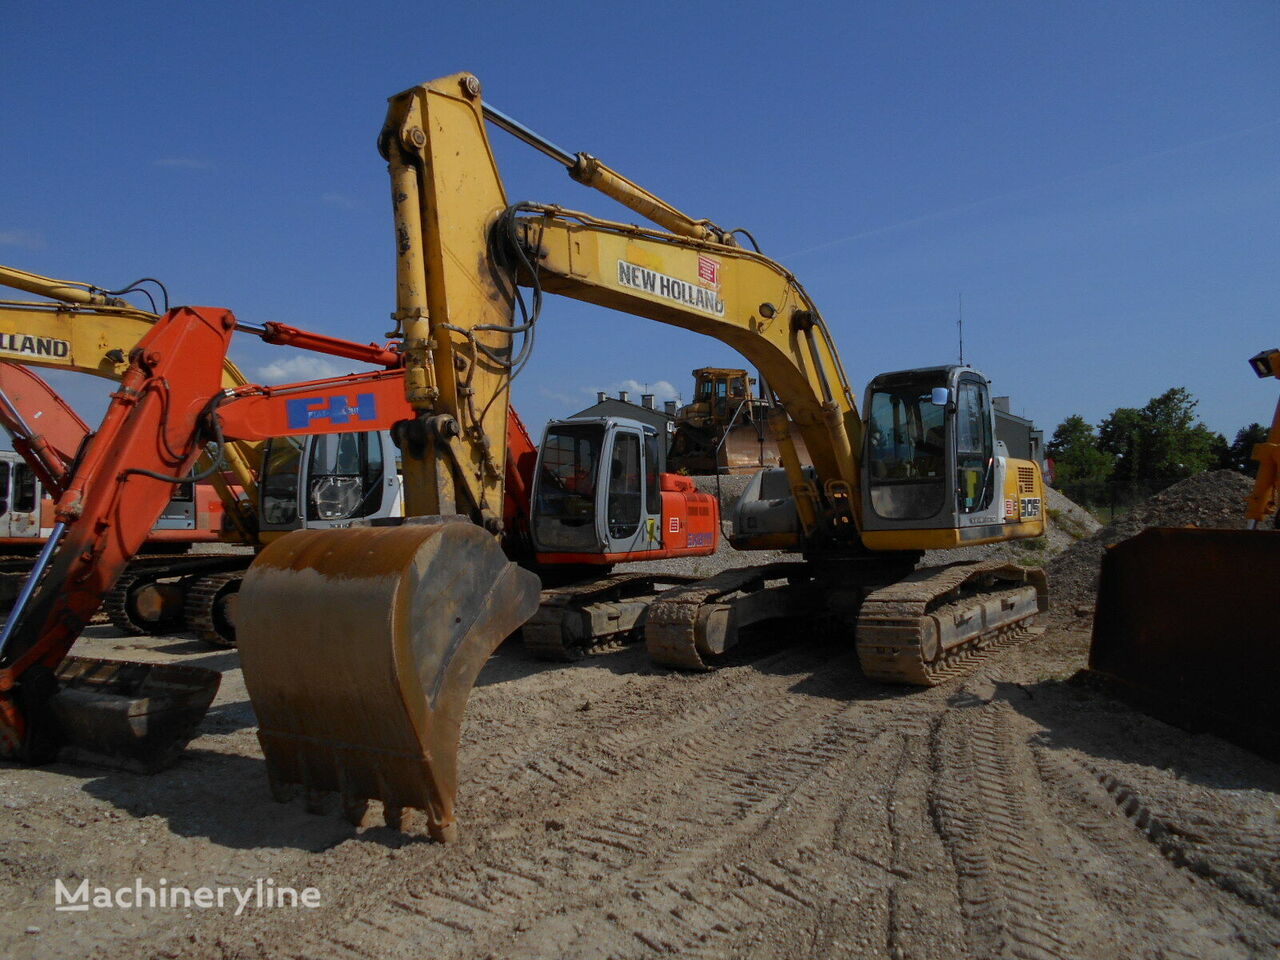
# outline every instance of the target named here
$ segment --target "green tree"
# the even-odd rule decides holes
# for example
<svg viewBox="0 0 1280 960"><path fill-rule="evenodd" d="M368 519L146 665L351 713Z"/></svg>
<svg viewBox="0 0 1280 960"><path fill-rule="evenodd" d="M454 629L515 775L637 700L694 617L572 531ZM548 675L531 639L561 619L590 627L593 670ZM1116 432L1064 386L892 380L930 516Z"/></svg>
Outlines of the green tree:
<svg viewBox="0 0 1280 960"><path fill-rule="evenodd" d="M1154 491L1215 466L1226 449L1225 438L1211 431L1195 417L1196 399L1184 387L1175 387L1150 400L1142 409L1118 408L1099 425L1099 448L1115 457L1114 480L1144 485Z"/></svg>
<svg viewBox="0 0 1280 960"><path fill-rule="evenodd" d="M1060 488L1085 484L1102 483L1110 477L1114 464L1114 457L1099 448L1098 438L1092 425L1078 415L1072 415L1059 424L1046 448L1047 454L1054 462L1054 484Z"/></svg>
<svg viewBox="0 0 1280 960"><path fill-rule="evenodd" d="M1256 476L1258 464L1250 457L1255 444L1266 442L1269 430L1261 424L1255 422L1239 430L1234 440L1230 445L1227 451L1224 466L1251 476Z"/></svg>

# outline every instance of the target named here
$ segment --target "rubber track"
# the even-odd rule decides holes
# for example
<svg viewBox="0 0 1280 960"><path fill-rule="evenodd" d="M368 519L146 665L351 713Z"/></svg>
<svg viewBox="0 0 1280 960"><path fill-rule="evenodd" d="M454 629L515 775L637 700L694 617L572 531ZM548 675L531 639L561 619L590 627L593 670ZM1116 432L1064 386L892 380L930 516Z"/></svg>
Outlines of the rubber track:
<svg viewBox="0 0 1280 960"><path fill-rule="evenodd" d="M996 650L1029 637L1020 629L1030 625L1034 616L1004 625L969 642L941 651L936 661L927 662L922 641L931 626L930 615L940 612L952 613L976 606L992 595L1007 591L1014 585L1035 587L1039 613L1047 609L1047 582L1044 570L989 560L921 570L900 581L868 592L858 613L856 633L858 654L866 677L879 681L932 687L970 672L975 666ZM976 588L976 594L948 604L956 595ZM875 627L874 637L870 636L867 627Z"/></svg>
<svg viewBox="0 0 1280 960"><path fill-rule="evenodd" d="M701 608L747 589L762 586L766 581L785 579L789 576L808 575L808 564L793 562L727 570L710 578L672 589L658 597L649 608L645 631L646 646L651 659L658 664L690 670L708 671L713 667L697 648L696 627Z"/></svg>
<svg viewBox="0 0 1280 960"><path fill-rule="evenodd" d="M103 599L101 608L116 629L127 635L135 636L146 635L149 631L147 626L137 623L128 612L128 598L130 590L136 585L148 582L151 578L144 573L132 574L127 573L119 577Z"/></svg>
<svg viewBox="0 0 1280 960"><path fill-rule="evenodd" d="M521 635L525 648L538 658L555 661L570 662L614 648L634 638L635 631L631 627L589 638L586 644L566 635L565 619L576 615L582 608L596 604L644 602L646 595L657 596L661 591L657 584L680 584L696 582L696 577L635 572L615 575L599 580L546 589L541 592L539 610L522 628ZM642 617L639 625L642 630L644 621Z"/></svg>
<svg viewBox="0 0 1280 960"><path fill-rule="evenodd" d="M219 630L214 614L215 603L228 584L237 583L243 578L243 572L235 571L202 577L192 584L185 595L184 616L187 628L195 633L200 640L217 647L232 648L236 646L234 629L230 637Z"/></svg>

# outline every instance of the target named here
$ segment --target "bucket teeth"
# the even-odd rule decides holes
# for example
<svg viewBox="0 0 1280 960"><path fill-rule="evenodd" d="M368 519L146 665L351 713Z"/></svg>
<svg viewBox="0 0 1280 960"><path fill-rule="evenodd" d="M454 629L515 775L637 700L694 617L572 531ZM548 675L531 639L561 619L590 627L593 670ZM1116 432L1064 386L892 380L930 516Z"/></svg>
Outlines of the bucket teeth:
<svg viewBox="0 0 1280 960"><path fill-rule="evenodd" d="M494 538L474 524L458 521L322 531L296 531L271 543L244 576L240 609L253 612L237 630L245 681L259 721L259 735L274 796L287 784L302 784L309 796L324 790L356 802L368 799L382 800L388 824L404 830L407 810L422 810L430 836L447 840L454 832L458 738L465 704L477 674L495 648L537 610L538 578L508 562Z"/></svg>
<svg viewBox="0 0 1280 960"><path fill-rule="evenodd" d="M369 826L370 810L370 801L366 798L359 798L344 796L341 802L342 816L352 825L358 828Z"/></svg>

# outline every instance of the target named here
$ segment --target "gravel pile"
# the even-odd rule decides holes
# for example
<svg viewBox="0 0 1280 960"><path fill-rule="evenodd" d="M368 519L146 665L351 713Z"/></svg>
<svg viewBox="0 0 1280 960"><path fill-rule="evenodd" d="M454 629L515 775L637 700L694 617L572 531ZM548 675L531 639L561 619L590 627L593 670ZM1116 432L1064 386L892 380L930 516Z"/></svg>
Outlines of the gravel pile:
<svg viewBox="0 0 1280 960"><path fill-rule="evenodd" d="M1244 527L1245 500L1252 488L1252 481L1244 475L1230 470L1221 470L1199 474L1170 487L1140 504L1129 514L1072 546L1047 565L1053 605L1062 611L1073 612L1077 609L1091 610L1095 599L1100 565L1106 547L1135 535L1148 527L1196 526L1206 528L1240 529Z"/></svg>
<svg viewBox="0 0 1280 960"><path fill-rule="evenodd" d="M706 476L691 476L698 491L714 495L719 494L721 515L722 519L726 521L731 520L733 508L739 497L743 494L753 478L751 474L744 475Z"/></svg>

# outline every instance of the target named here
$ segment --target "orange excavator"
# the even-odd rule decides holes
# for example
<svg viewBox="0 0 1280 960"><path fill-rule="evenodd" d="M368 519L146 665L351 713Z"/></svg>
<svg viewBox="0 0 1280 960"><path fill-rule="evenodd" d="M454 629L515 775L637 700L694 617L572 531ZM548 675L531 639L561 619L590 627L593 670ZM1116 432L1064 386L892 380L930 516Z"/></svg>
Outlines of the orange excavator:
<svg viewBox="0 0 1280 960"><path fill-rule="evenodd" d="M11 403L0 417L14 420L16 445L37 465L58 496L56 523L0 635L0 753L30 761L48 759L63 745L137 769L154 769L173 761L216 692L218 674L197 668L88 660L65 656L76 636L139 549L177 484L185 483L208 442L219 451L205 475L216 469L230 442L256 444L288 438L334 437L336 457L353 459L344 475L327 474L312 484L311 498L326 505L346 503L371 465L359 438L379 435L408 420L402 355L394 349L345 341L276 324L261 327L238 323L224 310L182 307L156 319L134 348L102 425L73 459L65 453L74 437L34 432ZM503 513L509 551L526 562L580 574L583 567L605 568L620 560L708 554L715 549L719 520L713 497L695 492L691 481L665 474L653 429L625 420L552 422L546 447L555 455L544 464L513 409L507 415L506 500ZM381 371L276 387L221 383L229 338L237 328L273 341L384 367ZM531 508L532 490L540 483L543 503L555 503L570 522L593 531L598 517L614 532L638 503L618 492L620 478L661 488L661 501L644 537L601 544L589 537L539 550L545 534L537 521L548 513ZM562 589L554 617L544 617L542 654L572 656L564 637L584 648L608 635L607 630L583 631L569 612L591 620L590 600L635 599L637 575ZM569 611L563 597L577 589L578 604ZM601 476L607 455L613 455L611 479Z"/></svg>
<svg viewBox="0 0 1280 960"><path fill-rule="evenodd" d="M1280 704L1275 695L1275 678L1280 672L1280 646L1273 592L1280 581L1280 515L1275 511L1280 495L1280 405L1278 401L1266 442L1256 445L1251 456L1260 466L1244 511L1248 529L1151 528L1108 549L1102 561L1088 668L1117 694L1139 708L1179 726L1213 732L1280 761ZM1258 378L1280 378L1280 350L1263 350L1249 361Z"/></svg>

